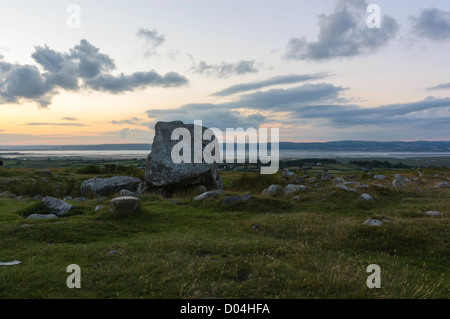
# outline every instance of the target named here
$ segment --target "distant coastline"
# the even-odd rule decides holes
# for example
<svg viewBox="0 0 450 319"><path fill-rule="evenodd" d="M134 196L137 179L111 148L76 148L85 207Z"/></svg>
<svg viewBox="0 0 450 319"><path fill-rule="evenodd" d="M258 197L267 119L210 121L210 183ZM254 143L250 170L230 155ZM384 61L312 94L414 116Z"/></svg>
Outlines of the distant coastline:
<svg viewBox="0 0 450 319"><path fill-rule="evenodd" d="M388 142L364 141L333 141L329 142L314 142L310 143L300 142L279 142L279 150L327 151L356 152L446 152L450 152L450 141L420 141L402 142L398 141ZM109 144L87 145L36 145L20 146L0 145L0 156L12 153L19 153L22 151L111 151L151 151L151 143L141 143L139 144ZM13 155L21 155L19 154L10 154Z"/></svg>

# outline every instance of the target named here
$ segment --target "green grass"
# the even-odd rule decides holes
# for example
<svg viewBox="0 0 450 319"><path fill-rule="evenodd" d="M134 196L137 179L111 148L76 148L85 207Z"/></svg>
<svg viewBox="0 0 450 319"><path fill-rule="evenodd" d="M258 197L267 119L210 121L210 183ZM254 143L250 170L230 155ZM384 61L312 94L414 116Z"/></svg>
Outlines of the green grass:
<svg viewBox="0 0 450 319"><path fill-rule="evenodd" d="M391 188L391 172L386 181L376 181L360 173L340 173L347 180L353 179L363 184L384 184L386 188L372 186L353 192L347 192L334 186L331 181L319 181L317 185L307 183L308 189L298 194L303 198L295 202L282 195L274 197L261 196L261 190L279 179L280 175L265 177L249 173L223 172L226 194L203 202L192 202L193 194L179 194L175 204L157 195L141 196L141 211L130 217L112 217L106 208L94 213L96 205L108 206L109 199L74 203L77 214L66 218L47 220L30 220L23 218L31 213L42 212L43 206L29 198L0 198L0 262L19 260L21 265L0 267L0 298L312 298L448 298L450 294L450 210L450 190L428 188L440 180L431 177L438 172L450 175L448 171L423 170L426 181L399 189ZM47 177L51 186L61 182L63 190L69 177L78 184L92 176L77 173L75 168L55 168ZM74 263L81 267L81 289L68 289L66 267ZM377 263L381 268L381 289L368 289L366 267ZM14 169L10 178L18 178L16 189L29 187L27 183L38 173L32 169ZM228 196L244 194L249 191L253 194L253 202L222 205L221 200ZM377 228L361 225L366 218L389 218L393 221ZM439 210L445 215L435 218L422 215L427 210ZM361 202L358 198L362 192L373 195L373 202ZM416 176L416 171L403 171L404 176ZM40 191L52 190L41 186Z"/></svg>

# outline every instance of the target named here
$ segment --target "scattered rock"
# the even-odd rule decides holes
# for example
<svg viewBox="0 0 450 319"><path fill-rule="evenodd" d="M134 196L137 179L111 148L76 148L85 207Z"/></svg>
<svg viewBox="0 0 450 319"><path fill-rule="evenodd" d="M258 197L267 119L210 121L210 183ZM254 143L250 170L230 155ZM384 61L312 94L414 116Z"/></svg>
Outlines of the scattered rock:
<svg viewBox="0 0 450 319"><path fill-rule="evenodd" d="M140 209L140 201L138 198L129 196L125 196L123 197L118 197L111 200L109 208L111 214L128 214L128 215L132 214L136 212Z"/></svg>
<svg viewBox="0 0 450 319"><path fill-rule="evenodd" d="M84 197L80 197L73 199L73 201L80 202L84 202L89 201L89 199Z"/></svg>
<svg viewBox="0 0 450 319"><path fill-rule="evenodd" d="M327 181L331 179L332 178L332 174L326 171L324 172L323 173L321 177L322 180Z"/></svg>
<svg viewBox="0 0 450 319"><path fill-rule="evenodd" d="M67 196L62 199L65 201L70 201L74 199L70 196Z"/></svg>
<svg viewBox="0 0 450 319"><path fill-rule="evenodd" d="M380 220L376 219L369 219L363 222L364 225L372 226L376 226L377 227L382 226L383 223Z"/></svg>
<svg viewBox="0 0 450 319"><path fill-rule="evenodd" d="M372 196L368 194L365 193L360 196L360 200L367 201L373 200Z"/></svg>
<svg viewBox="0 0 450 319"><path fill-rule="evenodd" d="M282 174L282 178L283 178L288 181L293 179L297 176L296 175L294 172L290 171L287 169L285 169Z"/></svg>
<svg viewBox="0 0 450 319"><path fill-rule="evenodd" d="M302 197L297 195L298 196L295 196L291 198L290 199L290 200L295 201L301 201L302 199Z"/></svg>
<svg viewBox="0 0 450 319"><path fill-rule="evenodd" d="M405 187L406 185L405 180L404 182L403 178L395 178L392 183L393 186L396 187ZM396 175L400 175L400 176L402 175L398 174Z"/></svg>
<svg viewBox="0 0 450 319"><path fill-rule="evenodd" d="M42 196L41 195L37 195L32 198L34 200L42 200Z"/></svg>
<svg viewBox="0 0 450 319"><path fill-rule="evenodd" d="M21 264L21 261L20 261L14 260L16 261L8 262L0 262L0 266L11 266Z"/></svg>
<svg viewBox="0 0 450 319"><path fill-rule="evenodd" d="M256 224L250 227L255 230L259 230L261 227L261 225L260 224Z"/></svg>
<svg viewBox="0 0 450 319"><path fill-rule="evenodd" d="M450 184L447 182L442 182L437 184L434 186L437 188L450 188Z"/></svg>
<svg viewBox="0 0 450 319"><path fill-rule="evenodd" d="M246 194L248 195L236 196L230 197L223 199L222 203L223 205L227 205L232 203L241 202L249 202L253 200L253 198L251 194Z"/></svg>
<svg viewBox="0 0 450 319"><path fill-rule="evenodd" d="M53 197L47 196L42 199L42 203L53 213L59 217L63 216L65 214L70 211L73 207L72 205L60 199L59 199Z"/></svg>
<svg viewBox="0 0 450 319"><path fill-rule="evenodd" d="M117 193L123 189L131 191L136 191L138 187L142 182L139 178L126 176L115 176L117 177L105 178L95 178L84 181L81 185L81 192L82 196L108 196Z"/></svg>
<svg viewBox="0 0 450 319"><path fill-rule="evenodd" d="M305 191L307 188L307 187L303 185L298 185L290 184L286 186L284 190L284 195L287 196L292 195L301 191Z"/></svg>
<svg viewBox="0 0 450 319"><path fill-rule="evenodd" d="M8 198L14 198L18 197L14 194L8 191L3 191L5 192L0 193L0 196Z"/></svg>
<svg viewBox="0 0 450 319"><path fill-rule="evenodd" d="M192 200L196 201L199 201L204 200L210 198L215 198L223 192L222 190L213 190L215 191L204 192L204 193L197 196Z"/></svg>
<svg viewBox="0 0 450 319"><path fill-rule="evenodd" d="M386 179L386 176L381 174L377 174L379 175L375 175L374 178L374 179L378 180L382 180Z"/></svg>
<svg viewBox="0 0 450 319"><path fill-rule="evenodd" d="M345 185L341 184L339 184L336 186L345 190L345 191L349 191L356 192L357 190L353 188L350 188Z"/></svg>
<svg viewBox="0 0 450 319"><path fill-rule="evenodd" d="M145 179L148 183L149 187L162 189L167 193L171 193L175 189L183 189L198 185L203 185L209 189L223 189L223 182L218 172L218 163L207 164L203 158L201 163L197 163L193 160L195 153L194 144L194 139L195 131L199 130L203 136L207 128L205 127L199 127L193 124L185 124L180 121L174 121L172 122L157 122L154 129L155 135L152 145L152 150L147 158ZM190 163L175 163L171 156L174 146L180 144L180 140L172 140L172 134L175 129L185 129L190 133L191 137L191 144L191 155ZM211 145L202 143L202 154L206 145ZM219 151L218 142L214 150Z"/></svg>
<svg viewBox="0 0 450 319"><path fill-rule="evenodd" d="M106 254L108 255L106 256L110 256L117 255L117 251L116 250L112 250Z"/></svg>
<svg viewBox="0 0 450 319"><path fill-rule="evenodd" d="M424 213L425 215L430 216L441 216L442 214L441 212L437 211L428 211Z"/></svg>
<svg viewBox="0 0 450 319"><path fill-rule="evenodd" d="M389 218L383 218L382 217L381 222L386 223L390 223L393 221Z"/></svg>
<svg viewBox="0 0 450 319"><path fill-rule="evenodd" d="M33 214L29 216L28 215L28 219L53 219L58 218L58 216L54 214Z"/></svg>
<svg viewBox="0 0 450 319"><path fill-rule="evenodd" d="M308 181L310 183L316 183L317 181L317 179L315 178L309 178Z"/></svg>
<svg viewBox="0 0 450 319"><path fill-rule="evenodd" d="M342 178L336 177L333 181L334 184L341 184L345 183L345 180Z"/></svg>
<svg viewBox="0 0 450 319"><path fill-rule="evenodd" d="M97 205L95 209L95 212L99 211L105 208L105 206L101 205Z"/></svg>
<svg viewBox="0 0 450 319"><path fill-rule="evenodd" d="M273 196L283 191L283 187L282 186L277 184L274 184L263 190L262 195L269 196Z"/></svg>
<svg viewBox="0 0 450 319"><path fill-rule="evenodd" d="M147 182L141 182L138 186L136 192L139 195L143 195L147 193L148 191L148 189Z"/></svg>

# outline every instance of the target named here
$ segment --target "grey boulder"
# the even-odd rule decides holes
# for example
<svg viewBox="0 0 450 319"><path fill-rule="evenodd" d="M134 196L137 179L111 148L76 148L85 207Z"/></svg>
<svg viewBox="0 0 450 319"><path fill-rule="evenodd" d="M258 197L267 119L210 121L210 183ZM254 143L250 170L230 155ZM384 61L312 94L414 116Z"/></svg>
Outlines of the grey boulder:
<svg viewBox="0 0 450 319"><path fill-rule="evenodd" d="M286 186L283 193L287 196L292 195L301 191L305 191L307 188L307 187L303 185L298 185L290 184Z"/></svg>
<svg viewBox="0 0 450 319"><path fill-rule="evenodd" d="M139 178L126 176L115 176L117 177L105 178L95 178L84 181L81 185L81 192L82 196L108 196L119 192L124 189L132 192L136 191L140 183L143 183Z"/></svg>
<svg viewBox="0 0 450 319"><path fill-rule="evenodd" d="M58 199L53 197L47 196L42 199L42 202L45 206L48 209L54 214L60 217L70 211L73 207L72 205L60 199Z"/></svg>
<svg viewBox="0 0 450 319"><path fill-rule="evenodd" d="M283 187L282 186L277 184L274 184L263 190L262 195L269 196L273 196L283 191Z"/></svg>

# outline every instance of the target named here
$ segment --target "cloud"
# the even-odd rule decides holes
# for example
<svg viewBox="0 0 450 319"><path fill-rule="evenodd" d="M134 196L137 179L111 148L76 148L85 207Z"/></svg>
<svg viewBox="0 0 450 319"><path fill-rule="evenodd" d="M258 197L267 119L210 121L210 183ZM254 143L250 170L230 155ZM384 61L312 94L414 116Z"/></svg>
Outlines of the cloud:
<svg viewBox="0 0 450 319"><path fill-rule="evenodd" d="M160 46L165 42L165 36L160 34L156 29L152 29L152 30L144 28L140 28L138 31L137 35L142 38L145 39L146 43L149 48L145 54L150 56L156 54L155 49Z"/></svg>
<svg viewBox="0 0 450 319"><path fill-rule="evenodd" d="M217 77L222 78L228 77L234 75L242 75L252 73L256 73L259 71L255 66L255 61L244 61L242 60L234 63L224 62L217 64L209 64L204 61L202 61L192 67L192 69L195 73L204 74Z"/></svg>
<svg viewBox="0 0 450 319"><path fill-rule="evenodd" d="M141 124L136 117L132 119L120 120L118 121L114 120L110 122L111 124L118 125L128 124L131 125L137 125Z"/></svg>
<svg viewBox="0 0 450 319"><path fill-rule="evenodd" d="M86 126L85 124L79 123L55 123L37 122L30 122L32 123L27 123L23 125L30 126Z"/></svg>
<svg viewBox="0 0 450 319"><path fill-rule="evenodd" d="M442 83L444 84L440 84L426 89L431 91L436 90L446 90L450 89L450 83Z"/></svg>
<svg viewBox="0 0 450 319"><path fill-rule="evenodd" d="M331 103L346 101L338 96L346 89L342 87L338 87L328 83L320 83L318 84L307 84L297 87L286 89L273 89L266 91L260 91L240 96L240 98L236 101L229 104L235 107L281 111L286 111L312 103Z"/></svg>
<svg viewBox="0 0 450 319"><path fill-rule="evenodd" d="M441 10L436 8L428 8L426 9L422 9L419 16L410 16L413 25L412 28L412 33L417 36L425 38L435 42L449 40L450 38L450 12Z"/></svg>
<svg viewBox="0 0 450 319"><path fill-rule="evenodd" d="M97 91L102 91L116 94L126 91L132 91L138 88L143 88L147 86L158 87L177 87L182 86L188 83L188 79L174 72L169 72L163 76L158 74L156 71L151 71L147 72L138 72L128 75L121 74L117 76L109 74L101 75L92 80L86 81L86 86Z"/></svg>
<svg viewBox="0 0 450 319"><path fill-rule="evenodd" d="M395 37L399 28L398 22L390 16L384 15L381 28L368 28L366 21L366 9L368 5L365 0L343 0L337 2L334 12L328 15L322 14L318 17L319 32L317 41L309 42L305 37L297 38L292 38L287 45L284 57L287 59L300 60L316 60L316 61L350 57L371 54L386 46L391 39Z"/></svg>
<svg viewBox="0 0 450 319"><path fill-rule="evenodd" d="M77 119L73 117L63 117L62 120L72 121L76 121Z"/></svg>
<svg viewBox="0 0 450 319"><path fill-rule="evenodd" d="M84 39L67 52L58 52L46 46L36 46L35 50L31 56L41 69L33 65L23 65L6 62L0 58L0 104L10 103L17 104L29 101L37 103L39 107L45 108L51 104L53 98L61 89L71 91L79 91L85 89L113 93L119 93L152 87L179 87L188 83L187 78L175 72L170 72L164 75L160 75L155 70L136 72L128 75L122 74L114 76L111 72L117 69L114 60Z"/></svg>
<svg viewBox="0 0 450 319"><path fill-rule="evenodd" d="M322 73L318 74L302 75L287 75L274 77L263 81L254 82L250 83L245 83L234 85L213 94L215 96L226 96L249 91L253 90L260 89L270 86L280 85L285 84L290 84L307 81L321 79L326 77L329 75Z"/></svg>
<svg viewBox="0 0 450 319"><path fill-rule="evenodd" d="M152 123L152 127L158 121L173 121L177 120L182 121L185 123L192 123L196 120L202 120L204 126L212 128L218 128L224 130L227 128L243 127L241 128L257 127L266 121L266 118L261 114L259 112L251 114L245 114L239 111L225 108L216 108L214 104L188 104L176 109L166 110L148 110L147 114L149 118L156 119L156 121Z"/></svg>
<svg viewBox="0 0 450 319"><path fill-rule="evenodd" d="M307 84L298 87L286 89L275 89L246 94L231 102L214 104L212 103L195 103L182 105L179 108L166 110L149 110L146 112L149 118L159 121L167 121L180 120L186 123L193 123L194 120L202 120L204 125L208 127L215 127L221 129L240 127L244 128L255 127L275 121L276 114L280 112L286 112L293 111L300 107L316 103L334 103L345 100L339 97L340 93L346 89L325 83L318 84ZM273 114L268 117L264 112Z"/></svg>
<svg viewBox="0 0 450 319"><path fill-rule="evenodd" d="M349 127L371 125L382 127L387 126L405 127L415 124L427 123L431 121L441 121L440 117L450 116L447 109L450 107L450 98L440 98L428 97L423 100L409 103L385 105L373 108L365 108L355 105L313 105L295 109L291 113L291 118L302 119L324 119L329 121L324 124L336 127ZM441 110L442 114L437 116L431 113L429 113L437 110Z"/></svg>

